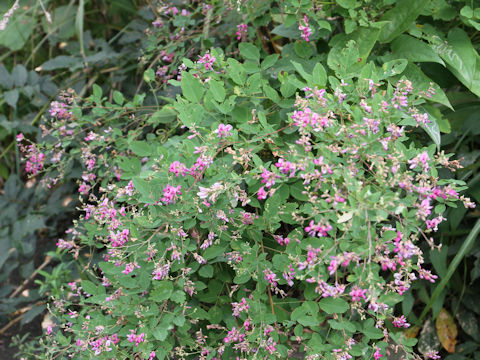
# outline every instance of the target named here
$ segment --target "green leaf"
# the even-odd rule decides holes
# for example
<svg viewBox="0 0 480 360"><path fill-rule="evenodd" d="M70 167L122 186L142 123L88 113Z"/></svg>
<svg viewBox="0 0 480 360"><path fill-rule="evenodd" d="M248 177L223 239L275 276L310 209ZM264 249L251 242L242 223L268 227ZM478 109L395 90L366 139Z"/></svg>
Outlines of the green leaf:
<svg viewBox="0 0 480 360"><path fill-rule="evenodd" d="M437 53L433 50L431 46L426 43L411 36L402 34L392 42L392 52L395 57L399 58L403 58L408 60L412 62L435 62L445 66L444 62Z"/></svg>
<svg viewBox="0 0 480 360"><path fill-rule="evenodd" d="M302 64L299 63L294 61L291 61L297 72L308 82L312 82L312 75L308 74L304 69Z"/></svg>
<svg viewBox="0 0 480 360"><path fill-rule="evenodd" d="M16 107L19 97L19 93L17 89L12 89L14 90L10 90L4 93L4 98L8 105L9 105L13 108L17 108Z"/></svg>
<svg viewBox="0 0 480 360"><path fill-rule="evenodd" d="M267 97L274 102L277 103L279 102L280 98L276 90L275 90L271 87L268 85L264 84L263 89Z"/></svg>
<svg viewBox="0 0 480 360"><path fill-rule="evenodd" d="M156 283L155 282L155 287L153 291L151 291L149 299L157 302L161 302L165 300L169 299L173 291L173 283L167 280L163 280Z"/></svg>
<svg viewBox="0 0 480 360"><path fill-rule="evenodd" d="M32 11L22 11L22 8L20 7L9 20L8 24L4 30L0 31L0 46L6 47L13 51L17 51L23 48L27 40L32 33L36 22L33 16L31 16Z"/></svg>
<svg viewBox="0 0 480 360"><path fill-rule="evenodd" d="M346 301L340 298L326 297L328 298L324 298L319 301L319 305L322 310L329 314L334 314L334 313L338 314L346 312L350 307Z"/></svg>
<svg viewBox="0 0 480 360"><path fill-rule="evenodd" d="M235 83L239 85L243 85L245 83L246 77L246 72L243 66L236 60L230 57L227 61L228 66L227 70L227 74Z"/></svg>
<svg viewBox="0 0 480 360"><path fill-rule="evenodd" d="M14 68L12 72L12 76L14 81L15 86L21 87L24 86L26 82L28 77L26 68L21 64L17 64Z"/></svg>
<svg viewBox="0 0 480 360"><path fill-rule="evenodd" d="M336 0L336 3L342 7L346 9L354 9L356 5L356 0Z"/></svg>
<svg viewBox="0 0 480 360"><path fill-rule="evenodd" d="M410 81L412 82L413 88L419 91L426 91L432 84L435 91L435 93L430 99L430 100L444 105L448 107L453 110L453 108L443 90L427 76L413 63L409 63L403 72L402 75ZM395 80L399 79L401 77L397 77Z"/></svg>
<svg viewBox="0 0 480 360"><path fill-rule="evenodd" d="M254 45L250 43L245 42L241 42L239 45L239 50L241 55L246 59L253 60L257 62L259 61L260 57L260 52L258 48Z"/></svg>
<svg viewBox="0 0 480 360"><path fill-rule="evenodd" d="M90 281L86 280L82 280L81 285L83 290L87 293L91 295L97 295L98 291L97 286L93 283Z"/></svg>
<svg viewBox="0 0 480 360"><path fill-rule="evenodd" d="M436 42L432 47L437 52L447 65L447 68L471 91L476 95L480 97L480 61L479 56L473 46L468 35L464 30L457 28L450 30L448 37L448 42L443 41L437 37Z"/></svg>
<svg viewBox="0 0 480 360"><path fill-rule="evenodd" d="M148 123L155 124L153 125L162 124L166 124L171 122L175 120L177 115L177 113L172 109L167 107L163 107L162 109L155 112L154 112L148 120Z"/></svg>
<svg viewBox="0 0 480 360"><path fill-rule="evenodd" d="M273 54L268 56L262 61L261 65L261 69L264 70L268 69L276 63L279 57L279 55L277 54Z"/></svg>
<svg viewBox="0 0 480 360"><path fill-rule="evenodd" d="M123 94L118 91L115 90L113 94L113 99L115 102L117 104L121 106L124 102L124 98Z"/></svg>
<svg viewBox="0 0 480 360"><path fill-rule="evenodd" d="M137 155L143 157L147 156L151 156L153 154L153 150L152 148L147 142L143 141L133 141L129 146L130 149Z"/></svg>
<svg viewBox="0 0 480 360"><path fill-rule="evenodd" d="M149 83L155 79L155 73L153 69L149 68L144 73L143 77L145 82ZM183 79L183 75L182 73L182 77ZM183 90L183 87L182 88Z"/></svg>
<svg viewBox="0 0 480 360"><path fill-rule="evenodd" d="M13 77L7 70L3 64L0 64L0 87L1 87L5 89L10 89L13 87L13 83L14 83Z"/></svg>
<svg viewBox="0 0 480 360"><path fill-rule="evenodd" d="M428 1L407 0L397 1L394 8L386 12L382 18L378 21L386 22L379 34L379 42L384 43L389 42L408 29L421 13L424 8L428 3Z"/></svg>
<svg viewBox="0 0 480 360"><path fill-rule="evenodd" d="M210 80L209 83L210 89L212 93L215 100L219 102L223 102L225 98L226 94L223 84L224 83L214 80Z"/></svg>
<svg viewBox="0 0 480 360"><path fill-rule="evenodd" d="M312 76L312 80L313 84L322 87L326 85L327 79L327 75L325 70L322 64L321 63L317 63L314 68L313 71Z"/></svg>
<svg viewBox="0 0 480 360"><path fill-rule="evenodd" d="M102 94L103 92L101 87L96 84L93 84L93 101L97 103L99 103L101 102Z"/></svg>
<svg viewBox="0 0 480 360"><path fill-rule="evenodd" d="M437 149L440 150L441 140L440 130L437 122L436 118L427 111L422 107L420 106L418 107L421 112L427 112L428 116L430 122L425 125L423 123L421 126L427 133L433 141L437 146Z"/></svg>
<svg viewBox="0 0 480 360"><path fill-rule="evenodd" d="M135 191L136 190L144 197L149 198L151 195L151 191L150 186L149 186L147 181L144 180L137 177L133 177L132 179L132 183L134 184Z"/></svg>
<svg viewBox="0 0 480 360"><path fill-rule="evenodd" d="M183 94L188 100L194 103L199 103L202 98L204 90L203 86L198 79L197 79L191 74L187 72L182 72L181 86Z"/></svg>
<svg viewBox="0 0 480 360"><path fill-rule="evenodd" d="M213 268L212 266L207 264L207 265L202 266L198 272L201 277L207 278L211 278L213 275Z"/></svg>
<svg viewBox="0 0 480 360"><path fill-rule="evenodd" d="M298 41L294 43L294 49L296 54L300 57L305 59L309 59L312 55L313 54L313 50L312 46L309 42L303 41Z"/></svg>
<svg viewBox="0 0 480 360"><path fill-rule="evenodd" d="M184 291L180 290L175 290L170 297L171 300L175 302L180 304L185 302L186 296Z"/></svg>
<svg viewBox="0 0 480 360"><path fill-rule="evenodd" d="M408 60L404 59L394 59L396 60L389 61L385 63L382 65L382 69L384 72L382 78L388 78L402 73L405 69L408 63Z"/></svg>
<svg viewBox="0 0 480 360"><path fill-rule="evenodd" d="M372 339L380 339L384 337L383 331L375 327L373 319L367 319L364 323L364 327L362 331L362 332L367 338Z"/></svg>
<svg viewBox="0 0 480 360"><path fill-rule="evenodd" d="M70 56L61 55L47 61L41 65L41 70L48 71L65 68L71 69L72 70L82 66L81 65L82 60L79 58L71 56Z"/></svg>

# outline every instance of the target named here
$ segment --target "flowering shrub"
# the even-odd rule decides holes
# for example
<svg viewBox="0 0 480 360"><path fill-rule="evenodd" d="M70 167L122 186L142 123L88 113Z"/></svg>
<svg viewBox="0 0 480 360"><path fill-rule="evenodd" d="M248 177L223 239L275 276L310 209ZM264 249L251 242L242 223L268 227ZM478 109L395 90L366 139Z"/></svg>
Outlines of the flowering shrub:
<svg viewBox="0 0 480 360"><path fill-rule="evenodd" d="M319 62L309 71L293 60L291 72L277 71L278 54L261 59L258 48L243 42L239 47L244 63L226 57L220 49L211 49L194 62L185 58L180 82L171 80L184 94L154 113L147 113L140 95L128 103L119 92L114 95L115 104L107 102L98 86L91 97L82 101L69 94L52 108L53 121L45 129L46 143L26 146L20 137L19 142L36 172L47 168L46 186L56 182L67 174L73 160L82 163L84 171L78 188L83 200L82 215L57 246L77 258L89 250L89 263L80 279L69 283L50 308L58 321L46 337L47 352L82 359L171 359L234 359L303 357L307 359L387 358L396 351L418 359L412 349L417 340L407 338L401 330L409 327L406 317L395 308L415 280L435 281L436 276L423 266L422 243L435 247L431 235L443 220L444 210L460 201L468 208L475 205L459 193L465 189L463 182L438 177L438 168L457 169L460 165L432 146L420 147L407 136L417 128L430 129L431 120L421 107L435 91L415 88L409 80L369 64L357 76L329 77ZM343 51L343 65L356 61L353 41ZM151 131L160 123L170 125L168 139ZM129 116L127 125L118 120Z"/></svg>

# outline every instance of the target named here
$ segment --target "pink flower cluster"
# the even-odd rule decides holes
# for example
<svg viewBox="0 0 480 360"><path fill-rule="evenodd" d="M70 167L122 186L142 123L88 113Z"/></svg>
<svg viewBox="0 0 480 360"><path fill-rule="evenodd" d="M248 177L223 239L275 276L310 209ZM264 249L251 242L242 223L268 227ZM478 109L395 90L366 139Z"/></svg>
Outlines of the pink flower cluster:
<svg viewBox="0 0 480 360"><path fill-rule="evenodd" d="M167 185L163 190L163 196L161 200L163 202L166 204L170 204L175 203L175 202L178 198L178 196L182 194L180 190L181 186L179 185L175 187L168 184Z"/></svg>
<svg viewBox="0 0 480 360"><path fill-rule="evenodd" d="M49 113L51 117L55 117L58 119L63 119L67 120L71 118L72 114L72 112L68 110L68 105L62 102L54 101L53 100L50 105Z"/></svg>
<svg viewBox="0 0 480 360"><path fill-rule="evenodd" d="M205 69L208 70L213 70L213 64L215 63L216 59L216 58L209 53L207 51L202 57L198 58L200 59L196 62L200 64L204 64Z"/></svg>
<svg viewBox="0 0 480 360"><path fill-rule="evenodd" d="M362 300L360 299L366 300L366 296L364 295L368 292L367 291L366 289L362 289L358 287L355 286L350 292L349 294L352 298L352 301L356 302Z"/></svg>
<svg viewBox="0 0 480 360"><path fill-rule="evenodd" d="M220 138L225 138L231 136L231 132L233 128L232 125L228 124L226 125L222 123L221 122L218 127L214 132Z"/></svg>
<svg viewBox="0 0 480 360"><path fill-rule="evenodd" d="M237 36L237 40L245 40L248 34L248 25L244 23L237 25L237 30L236 34Z"/></svg>
<svg viewBox="0 0 480 360"><path fill-rule="evenodd" d="M325 237L329 234L326 233L331 230L332 230L332 226L327 222L326 225L320 223L316 224L315 223L313 219L309 224L310 225L305 228L305 230L308 234L309 235L313 237Z"/></svg>
<svg viewBox="0 0 480 360"><path fill-rule="evenodd" d="M27 149L22 147L21 145L21 149L26 150L26 155L25 155L27 159L25 169L26 172L35 175L44 168L44 166L46 155L38 150L35 145L28 145Z"/></svg>
<svg viewBox="0 0 480 360"><path fill-rule="evenodd" d="M305 15L303 18L303 25L301 21L300 21L298 29L302 32L301 35L302 39L303 39L308 42L310 41L310 37L312 33L312 29L309 26L309 20L307 16Z"/></svg>
<svg viewBox="0 0 480 360"><path fill-rule="evenodd" d="M240 302L232 302L232 311L233 309L232 315L235 317L239 317L242 312L247 312L250 307L246 301L245 297L244 299L243 297Z"/></svg>
<svg viewBox="0 0 480 360"><path fill-rule="evenodd" d="M142 333L138 335L135 334L134 330L130 330L130 334L126 336L128 337L127 338L130 343L135 342L135 346L139 346L139 344L145 341L145 333Z"/></svg>
<svg viewBox="0 0 480 360"><path fill-rule="evenodd" d="M314 112L308 107L303 110L295 111L291 117L294 121L294 125L302 128L306 128L309 124L315 131L321 131L326 127L330 126L331 122L329 116L334 114L328 113L322 117L317 113Z"/></svg>

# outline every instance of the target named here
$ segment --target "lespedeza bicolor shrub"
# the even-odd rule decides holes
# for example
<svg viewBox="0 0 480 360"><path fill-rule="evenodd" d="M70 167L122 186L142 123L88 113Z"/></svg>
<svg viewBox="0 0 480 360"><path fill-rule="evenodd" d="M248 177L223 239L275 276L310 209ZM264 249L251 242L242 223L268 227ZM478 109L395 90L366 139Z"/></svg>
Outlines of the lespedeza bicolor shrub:
<svg viewBox="0 0 480 360"><path fill-rule="evenodd" d="M411 131L429 126L430 120L420 106L433 94L433 89L415 89L407 78L394 81L370 63L369 78L353 77L342 79L327 75L320 63L310 73L295 63L298 76L281 71L275 79L269 71L279 58L271 55L261 62L255 48L245 44L239 48L247 62L226 58L219 49L212 49L195 62L186 59L180 82L170 82L181 87L183 95L153 114L144 112L141 95L129 103L116 94L116 104L107 103L98 86L91 97L83 101L67 95L67 101L53 104L51 128L45 128L48 142L27 148L20 137L20 143L35 171L48 170L47 183L63 177L71 161L81 162L84 170L78 189L83 200L82 215L57 246L77 258L90 251L83 278L69 283L50 308L58 321L45 339L50 353L78 359L261 359L298 357L309 359L378 359L396 351L403 352L406 358L419 358L412 349L417 339L407 339L401 330L409 326L406 318L395 307L414 280L435 281L436 276L423 266L422 242L434 246L431 233L436 231L446 207L462 201L467 208L475 205L460 194L465 183L438 178L438 168L446 167L453 171L460 165L434 146L420 147L407 136ZM170 136L163 144L153 130L159 119L171 121Z"/></svg>

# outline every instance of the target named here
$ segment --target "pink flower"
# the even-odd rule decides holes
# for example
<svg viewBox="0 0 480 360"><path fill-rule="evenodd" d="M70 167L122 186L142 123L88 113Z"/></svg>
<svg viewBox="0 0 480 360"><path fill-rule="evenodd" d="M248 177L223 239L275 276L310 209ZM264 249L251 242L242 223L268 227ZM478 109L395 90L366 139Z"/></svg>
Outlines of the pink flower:
<svg viewBox="0 0 480 360"><path fill-rule="evenodd" d="M354 287L350 293L348 294L352 297L352 301L359 301L362 299L366 300L366 296L365 295L367 291L366 289L362 289L358 287Z"/></svg>
<svg viewBox="0 0 480 360"><path fill-rule="evenodd" d="M268 195L263 186L258 190L257 196L259 200L263 200L267 198L267 194Z"/></svg>
<svg viewBox="0 0 480 360"><path fill-rule="evenodd" d="M374 359L377 360L381 358L382 357L384 356L380 353L379 348L376 348L376 350L374 354Z"/></svg>
<svg viewBox="0 0 480 360"><path fill-rule="evenodd" d="M16 141L19 142L25 139L24 135L22 134L24 133L19 133L16 137Z"/></svg>
<svg viewBox="0 0 480 360"><path fill-rule="evenodd" d="M178 199L178 195L182 194L180 190L181 186L179 185L175 187L172 186L168 184L167 185L163 190L164 195L163 196L161 200L163 202L166 204L176 203L174 202Z"/></svg>
<svg viewBox="0 0 480 360"><path fill-rule="evenodd" d="M205 56L200 57L197 63L202 64L204 64L206 70L213 70L213 65L216 60L216 58L208 53L208 52L203 55Z"/></svg>
<svg viewBox="0 0 480 360"><path fill-rule="evenodd" d="M406 328L410 327L410 325L406 320L405 316L403 314L402 316L394 318L393 322L392 322L394 326L399 328L401 327Z"/></svg>
<svg viewBox="0 0 480 360"><path fill-rule="evenodd" d="M221 122L218 127L214 132L220 138L225 138L231 136L231 132L233 128L232 125L228 124L226 125L222 123Z"/></svg>
<svg viewBox="0 0 480 360"><path fill-rule="evenodd" d="M303 32L302 33L301 36L305 41L309 42L310 39L309 38L312 33L312 31L308 23L308 18L309 17L305 16L303 18L303 25L300 21L298 29Z"/></svg>
<svg viewBox="0 0 480 360"><path fill-rule="evenodd" d="M310 223L305 229L305 230L308 234L309 235L313 237L325 237L329 234L326 232L332 230L332 226L327 222L326 225L319 224L315 224L313 219Z"/></svg>
<svg viewBox="0 0 480 360"><path fill-rule="evenodd" d="M248 25L244 23L237 25L237 30L236 34L237 36L237 40L242 40L246 38L246 35L248 35Z"/></svg>

